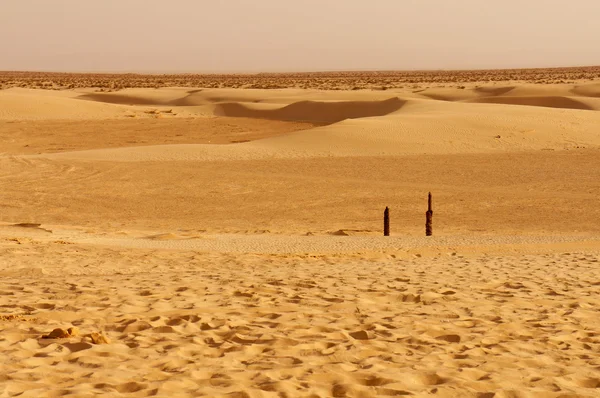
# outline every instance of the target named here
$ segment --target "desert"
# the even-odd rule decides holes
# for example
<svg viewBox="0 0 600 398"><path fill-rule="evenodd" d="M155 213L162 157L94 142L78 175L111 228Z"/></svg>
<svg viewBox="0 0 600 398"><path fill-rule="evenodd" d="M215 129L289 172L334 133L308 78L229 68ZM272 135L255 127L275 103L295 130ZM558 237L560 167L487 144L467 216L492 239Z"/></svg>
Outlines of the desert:
<svg viewBox="0 0 600 398"><path fill-rule="evenodd" d="M600 67L456 71L277 73L214 75L169 75L0 72L0 396L229 397L295 397L592 398L600 394ZM428 192L433 194L433 236L425 237L425 215ZM390 207L392 236L383 237L383 211Z"/></svg>

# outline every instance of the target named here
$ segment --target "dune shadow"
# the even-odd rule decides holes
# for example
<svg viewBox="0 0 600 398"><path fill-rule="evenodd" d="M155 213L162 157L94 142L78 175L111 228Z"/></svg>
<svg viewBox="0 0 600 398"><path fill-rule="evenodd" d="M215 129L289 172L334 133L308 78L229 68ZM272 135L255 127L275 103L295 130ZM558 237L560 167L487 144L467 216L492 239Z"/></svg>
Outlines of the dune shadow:
<svg viewBox="0 0 600 398"><path fill-rule="evenodd" d="M530 106L567 109L586 110L593 110L593 108L586 104L568 97L556 96L538 96L516 97L510 97L488 97L465 101L472 103L487 103L498 104L513 105Z"/></svg>
<svg viewBox="0 0 600 398"><path fill-rule="evenodd" d="M125 105L168 105L168 102L155 100L150 98L141 97L123 94L101 93L95 93L91 94L86 94L76 97L79 99L92 101L112 104Z"/></svg>
<svg viewBox="0 0 600 398"><path fill-rule="evenodd" d="M203 90L191 90L184 97L167 100L163 100L156 98L124 94L106 93L98 93L86 94L78 96L77 99L118 105L147 106L194 106L206 104L208 102L198 98L196 94Z"/></svg>
<svg viewBox="0 0 600 398"><path fill-rule="evenodd" d="M456 97L443 95L439 94L429 93L422 93L423 96L429 98L433 100L441 101L454 102L457 100Z"/></svg>
<svg viewBox="0 0 600 398"><path fill-rule="evenodd" d="M500 96L506 94L515 89L514 85L508 87L478 87L474 89L475 92L486 95L487 96Z"/></svg>
<svg viewBox="0 0 600 398"><path fill-rule="evenodd" d="M13 224L10 226L18 228L24 228L36 230L45 232L52 233L52 231L41 227L41 224L37 223L16 223L18 224Z"/></svg>
<svg viewBox="0 0 600 398"><path fill-rule="evenodd" d="M587 85L574 87L571 91L574 94L578 96L588 97L595 98L600 98L600 84L595 84L591 85Z"/></svg>
<svg viewBox="0 0 600 398"><path fill-rule="evenodd" d="M503 95L513 90L516 87L477 87L471 90L474 92L482 97L491 97ZM433 92L422 92L421 95L428 98L439 101L454 102L459 102L465 100L464 94L457 90L454 95L450 94L444 94ZM463 90L469 92L470 90Z"/></svg>
<svg viewBox="0 0 600 398"><path fill-rule="evenodd" d="M239 103L226 103L217 105L215 109L215 115L219 116L253 118L283 121L306 122L325 124L332 124L348 119L354 119L370 117L384 116L400 110L407 101L395 97L386 100L378 101L342 101L332 102L304 101L298 102L276 109L254 109Z"/></svg>

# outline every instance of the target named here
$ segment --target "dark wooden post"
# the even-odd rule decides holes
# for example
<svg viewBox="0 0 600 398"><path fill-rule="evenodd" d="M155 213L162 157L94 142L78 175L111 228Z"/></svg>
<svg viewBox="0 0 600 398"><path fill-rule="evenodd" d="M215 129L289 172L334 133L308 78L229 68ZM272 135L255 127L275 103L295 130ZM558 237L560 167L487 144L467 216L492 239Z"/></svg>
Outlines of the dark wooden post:
<svg viewBox="0 0 600 398"><path fill-rule="evenodd" d="M389 236L390 234L390 212L388 207L387 206L384 212L384 236Z"/></svg>
<svg viewBox="0 0 600 398"><path fill-rule="evenodd" d="M426 213L426 236L432 236L432 218L433 214L432 207L432 196L431 191L428 196L428 210Z"/></svg>

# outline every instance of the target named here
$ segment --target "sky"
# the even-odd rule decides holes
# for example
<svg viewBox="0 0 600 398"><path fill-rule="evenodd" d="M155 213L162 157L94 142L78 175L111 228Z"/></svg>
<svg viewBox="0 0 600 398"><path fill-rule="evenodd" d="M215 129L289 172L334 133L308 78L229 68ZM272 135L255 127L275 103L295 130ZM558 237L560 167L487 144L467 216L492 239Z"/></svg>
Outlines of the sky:
<svg viewBox="0 0 600 398"><path fill-rule="evenodd" d="M600 65L600 0L228 0L0 0L0 70L99 72L212 73L359 70L474 69Z"/></svg>

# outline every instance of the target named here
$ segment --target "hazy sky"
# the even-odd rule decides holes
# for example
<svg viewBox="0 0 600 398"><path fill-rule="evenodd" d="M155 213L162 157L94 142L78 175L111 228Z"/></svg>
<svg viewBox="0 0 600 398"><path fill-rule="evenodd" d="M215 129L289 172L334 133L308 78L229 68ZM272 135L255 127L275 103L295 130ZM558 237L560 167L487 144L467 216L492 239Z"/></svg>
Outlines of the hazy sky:
<svg viewBox="0 0 600 398"><path fill-rule="evenodd" d="M600 65L600 0L177 0L0 0L0 70L92 71L163 72L235 72L382 69L436 69Z"/></svg>

